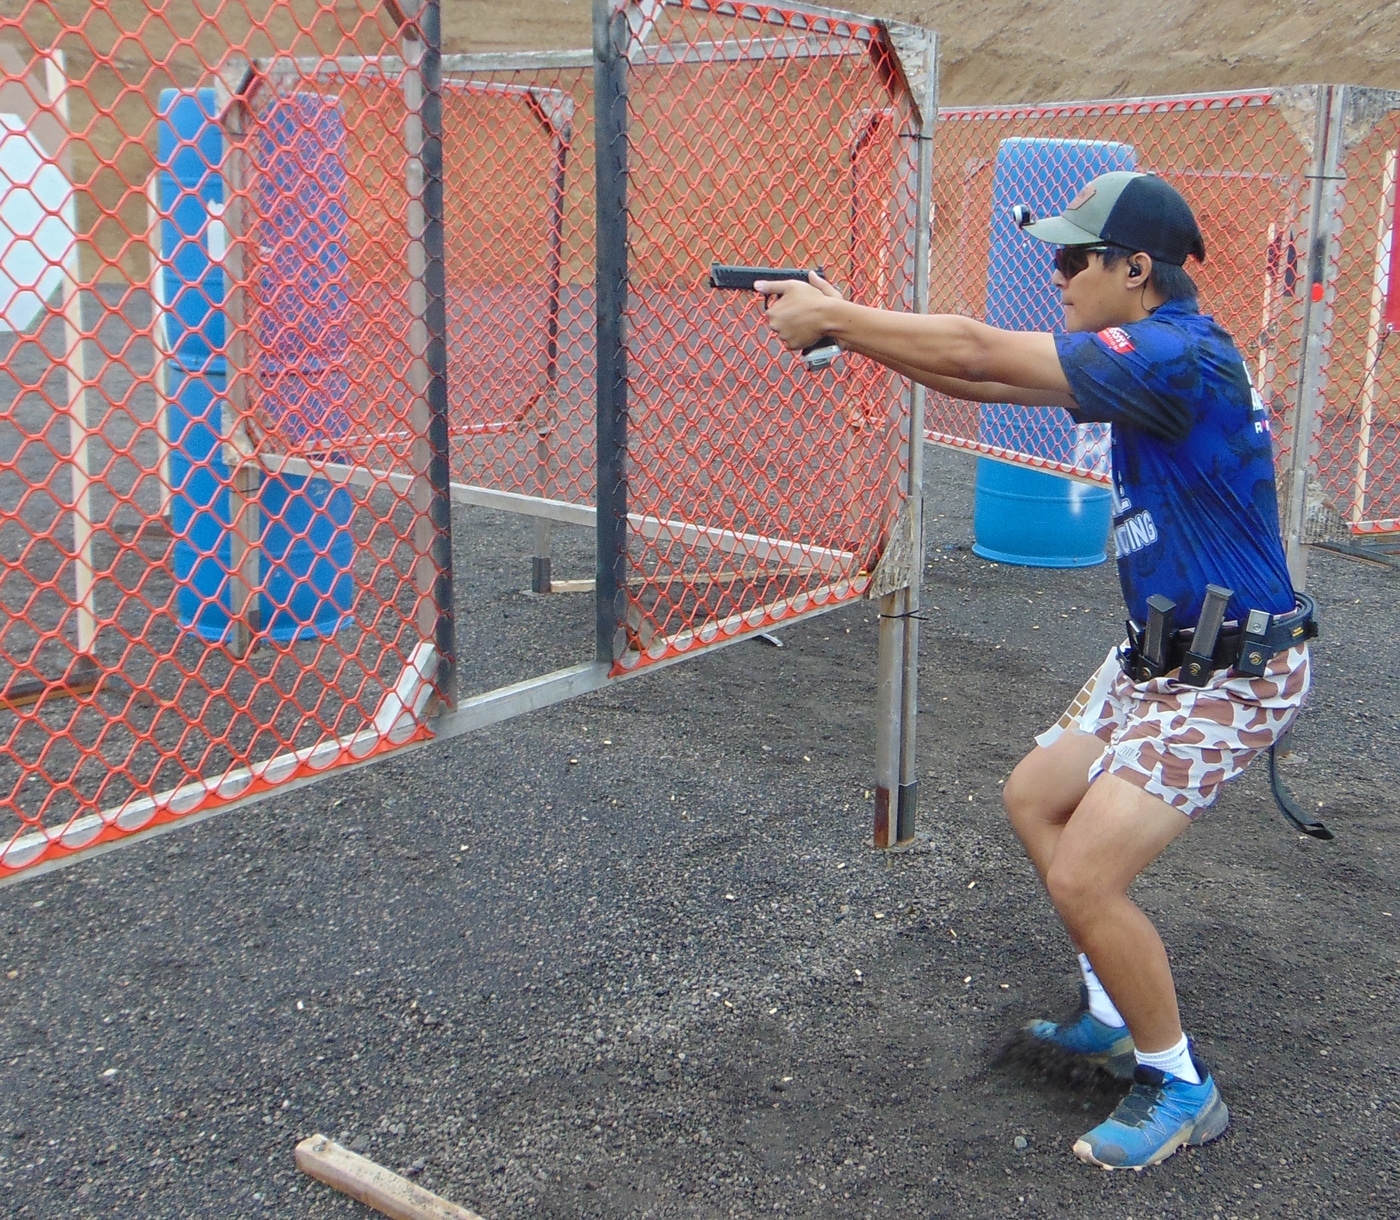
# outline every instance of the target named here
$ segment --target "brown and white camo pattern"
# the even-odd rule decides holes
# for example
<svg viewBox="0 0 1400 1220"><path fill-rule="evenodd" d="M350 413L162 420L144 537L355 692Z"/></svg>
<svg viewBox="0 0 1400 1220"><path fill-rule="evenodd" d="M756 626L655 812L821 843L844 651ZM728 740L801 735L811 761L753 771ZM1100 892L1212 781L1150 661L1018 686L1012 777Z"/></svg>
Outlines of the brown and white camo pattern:
<svg viewBox="0 0 1400 1220"><path fill-rule="evenodd" d="M1215 801L1223 783L1242 773L1255 756L1270 747L1287 731L1300 709L1310 684L1310 659L1306 643L1274 655L1262 677L1255 678L1218 670L1203 688L1182 684L1169 675L1136 684L1123 672L1115 649L1094 673L1056 724L1036 738L1037 745L1048 746L1070 729L1100 737L1107 748L1088 773L1090 784L1105 772L1122 777L1192 817Z"/></svg>

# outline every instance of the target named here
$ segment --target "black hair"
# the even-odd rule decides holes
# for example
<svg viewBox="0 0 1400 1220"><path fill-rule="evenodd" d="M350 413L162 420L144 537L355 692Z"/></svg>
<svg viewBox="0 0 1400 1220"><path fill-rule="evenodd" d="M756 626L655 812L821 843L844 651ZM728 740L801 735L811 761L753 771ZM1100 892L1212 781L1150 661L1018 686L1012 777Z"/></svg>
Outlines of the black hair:
<svg viewBox="0 0 1400 1220"><path fill-rule="evenodd" d="M1154 258L1148 284L1164 301L1181 300L1198 301L1199 293L1196 283L1184 267L1167 263ZM1123 247L1109 246L1101 255L1102 264L1108 271L1136 252Z"/></svg>

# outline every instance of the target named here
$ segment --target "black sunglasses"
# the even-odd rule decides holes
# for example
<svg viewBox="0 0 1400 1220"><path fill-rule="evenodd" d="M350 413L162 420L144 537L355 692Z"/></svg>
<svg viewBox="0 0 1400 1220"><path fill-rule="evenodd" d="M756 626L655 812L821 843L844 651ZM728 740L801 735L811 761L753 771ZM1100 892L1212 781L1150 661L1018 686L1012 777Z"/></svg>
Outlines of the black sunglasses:
<svg viewBox="0 0 1400 1220"><path fill-rule="evenodd" d="M1089 256L1094 253L1103 254L1114 247L1110 244L1098 244L1063 246L1057 247L1054 252L1054 266L1066 281L1071 280L1087 268L1090 260Z"/></svg>

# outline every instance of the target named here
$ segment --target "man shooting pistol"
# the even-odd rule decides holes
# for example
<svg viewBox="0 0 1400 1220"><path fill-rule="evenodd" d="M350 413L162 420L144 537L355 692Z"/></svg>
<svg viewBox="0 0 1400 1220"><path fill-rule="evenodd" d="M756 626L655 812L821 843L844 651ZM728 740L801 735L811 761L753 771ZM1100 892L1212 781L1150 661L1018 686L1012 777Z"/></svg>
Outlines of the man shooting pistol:
<svg viewBox="0 0 1400 1220"><path fill-rule="evenodd" d="M1190 205L1170 184L1147 173L1111 172L1087 182L1060 216L1039 220L1023 207L1014 218L1027 237L1054 247L1050 280L1061 294L1065 328L1058 333L1008 331L962 316L901 313L848 303L824 280L763 282L769 325L789 348L799 349L824 336L943 394L974 401L1064 408L1075 421L1111 424L1116 559L1131 623L1127 644L1111 652L1058 722L1040 736L1003 787L1006 812L1079 954L1082 1007L1069 1021L1032 1020L1022 1032L1038 1049L1133 1080L1132 1092L1115 1111L1073 1144L1080 1160L1109 1169L1141 1169L1223 1133L1230 1116L1212 1075L1183 1031L1168 953L1150 920L1127 893L1135 878L1210 807L1225 783L1287 734L1309 688L1313 605L1292 587L1280 536L1268 412L1230 335L1200 308L1186 261L1205 259L1205 243ZM1298 823L1301 830L1324 838L1325 828Z"/></svg>
<svg viewBox="0 0 1400 1220"><path fill-rule="evenodd" d="M765 300L770 299L769 286L776 283L797 281L816 285L822 283L822 269L813 270L752 266L723 265L711 264L710 287L719 290L733 290L765 293ZM815 371L829 367L841 353L840 347L833 341L823 335L814 343L801 349L801 358L808 368Z"/></svg>

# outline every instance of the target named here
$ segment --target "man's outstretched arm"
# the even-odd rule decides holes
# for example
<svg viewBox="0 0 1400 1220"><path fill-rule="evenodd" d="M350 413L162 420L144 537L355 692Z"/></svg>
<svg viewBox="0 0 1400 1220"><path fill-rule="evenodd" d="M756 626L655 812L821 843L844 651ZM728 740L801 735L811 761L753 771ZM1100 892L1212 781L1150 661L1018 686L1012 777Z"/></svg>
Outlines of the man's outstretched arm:
<svg viewBox="0 0 1400 1220"><path fill-rule="evenodd" d="M968 380L941 376L905 365L899 361L880 361L894 371L939 393L952 397L982 403L1008 403L1025 407L1041 406L1060 407L1073 410L1077 404L1070 393L1051 390L1031 390L1001 382Z"/></svg>
<svg viewBox="0 0 1400 1220"><path fill-rule="evenodd" d="M1073 400L1052 337L1049 333L1005 331L958 315L926 315L876 309L845 301L836 290L815 275L807 285L797 281L768 282L759 287L772 298L767 310L768 324L789 348L799 349L824 333L844 348L871 358L936 390L979 401L1009 401L1029 405L1073 406Z"/></svg>

